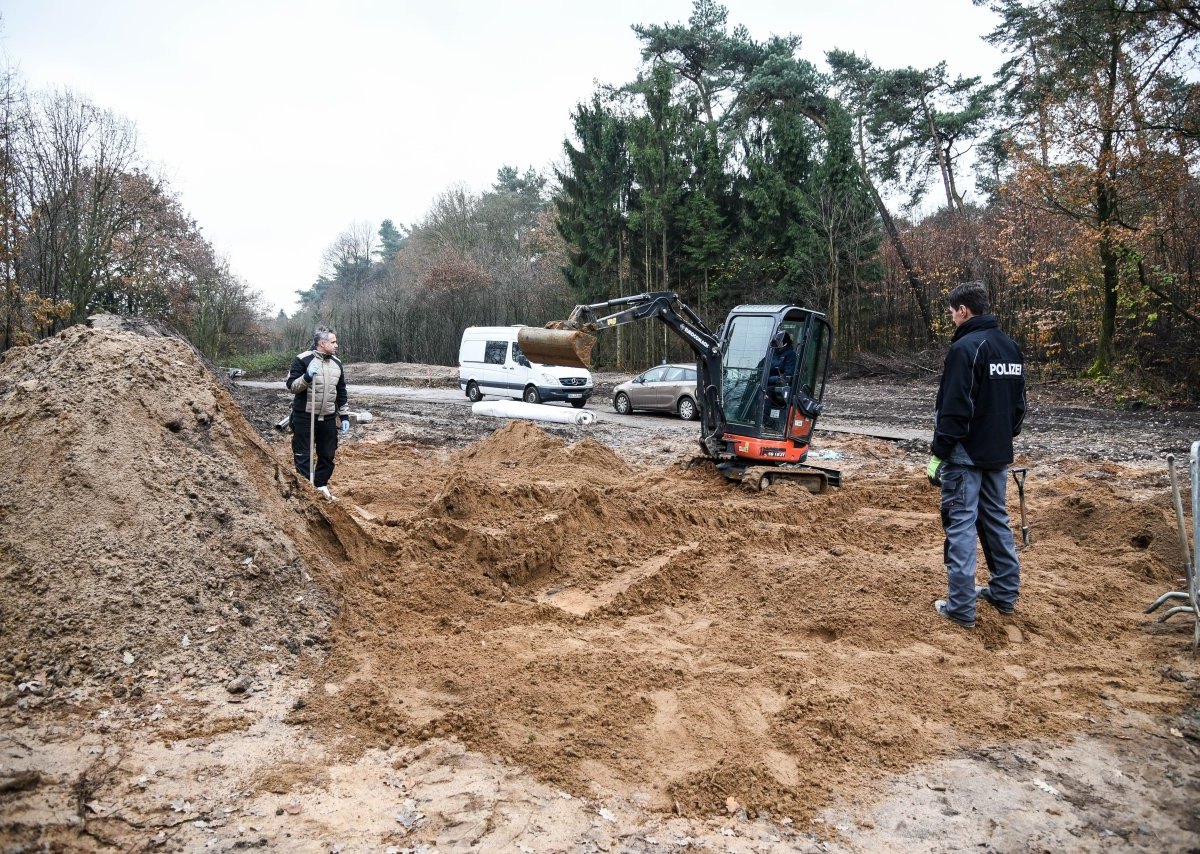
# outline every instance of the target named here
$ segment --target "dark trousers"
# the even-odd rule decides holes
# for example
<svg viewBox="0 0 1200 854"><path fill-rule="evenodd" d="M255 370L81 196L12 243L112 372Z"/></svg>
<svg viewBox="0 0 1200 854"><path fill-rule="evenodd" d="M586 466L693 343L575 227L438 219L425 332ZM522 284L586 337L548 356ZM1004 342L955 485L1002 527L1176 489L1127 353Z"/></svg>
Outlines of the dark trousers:
<svg viewBox="0 0 1200 854"><path fill-rule="evenodd" d="M945 534L944 560L948 576L948 613L961 620L974 620L976 611L976 540L981 544L990 575L988 584L995 601L1011 608L1017 600L1020 583L1020 568L1006 506L1007 469L988 470L947 462L941 471L941 517Z"/></svg>
<svg viewBox="0 0 1200 854"><path fill-rule="evenodd" d="M318 415L315 425L315 445L317 459L313 483L317 488L326 485L331 477L335 467L334 459L338 443L337 416L332 414L322 417ZM293 410L291 415L292 447L297 472L305 479L309 479L310 455L309 439L311 414Z"/></svg>

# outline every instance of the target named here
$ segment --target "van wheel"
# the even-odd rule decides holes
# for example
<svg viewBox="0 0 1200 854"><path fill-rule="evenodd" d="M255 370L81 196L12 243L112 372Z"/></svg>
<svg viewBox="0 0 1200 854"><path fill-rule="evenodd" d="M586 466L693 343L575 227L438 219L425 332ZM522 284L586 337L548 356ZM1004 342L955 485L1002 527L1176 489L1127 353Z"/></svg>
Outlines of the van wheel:
<svg viewBox="0 0 1200 854"><path fill-rule="evenodd" d="M476 382L472 381L468 383L466 390L466 395L471 402L477 402L481 400L483 395L482 395Z"/></svg>
<svg viewBox="0 0 1200 854"><path fill-rule="evenodd" d="M689 397L684 396L680 399L678 405L678 414L681 419L687 421L694 420L697 416L697 407L695 402Z"/></svg>
<svg viewBox="0 0 1200 854"><path fill-rule="evenodd" d="M625 393L621 392L616 395L613 400L613 406L616 412L620 414L629 414L631 411L631 404L629 398Z"/></svg>
<svg viewBox="0 0 1200 854"><path fill-rule="evenodd" d="M541 403L541 398L538 390L535 386L531 385L525 388L523 399L526 403L537 404Z"/></svg>
<svg viewBox="0 0 1200 854"><path fill-rule="evenodd" d="M579 409L584 408L586 401L582 400L575 400L570 402L573 407Z"/></svg>

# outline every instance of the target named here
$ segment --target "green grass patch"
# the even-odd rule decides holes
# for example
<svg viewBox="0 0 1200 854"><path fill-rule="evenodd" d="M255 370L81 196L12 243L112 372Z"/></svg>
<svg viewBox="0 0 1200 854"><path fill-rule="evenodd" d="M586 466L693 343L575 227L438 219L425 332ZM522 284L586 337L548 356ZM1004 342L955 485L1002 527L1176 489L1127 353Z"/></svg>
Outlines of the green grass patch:
<svg viewBox="0 0 1200 854"><path fill-rule="evenodd" d="M229 367L239 368L245 371L248 376L275 375L286 375L295 354L290 352L271 352L267 353L247 354L228 356L222 364Z"/></svg>

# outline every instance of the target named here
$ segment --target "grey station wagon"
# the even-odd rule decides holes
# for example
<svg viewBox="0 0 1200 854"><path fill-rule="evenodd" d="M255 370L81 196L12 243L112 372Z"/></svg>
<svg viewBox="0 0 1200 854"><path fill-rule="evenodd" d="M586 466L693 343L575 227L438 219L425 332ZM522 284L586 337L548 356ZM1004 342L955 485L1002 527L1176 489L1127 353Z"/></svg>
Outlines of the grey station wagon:
<svg viewBox="0 0 1200 854"><path fill-rule="evenodd" d="M618 413L626 414L636 410L651 410L675 412L684 420L694 420L699 416L696 368L694 364L672 364L656 366L614 388L613 407Z"/></svg>

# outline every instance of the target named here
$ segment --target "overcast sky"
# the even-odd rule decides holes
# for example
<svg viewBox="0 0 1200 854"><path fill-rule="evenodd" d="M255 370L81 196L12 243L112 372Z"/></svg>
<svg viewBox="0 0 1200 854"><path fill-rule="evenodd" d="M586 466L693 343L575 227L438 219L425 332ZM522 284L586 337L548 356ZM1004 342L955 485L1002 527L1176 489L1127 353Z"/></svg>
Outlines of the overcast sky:
<svg viewBox="0 0 1200 854"><path fill-rule="evenodd" d="M559 161L571 110L601 84L631 81L641 61L632 23L686 23L692 0L420 0L202 0L5 0L0 6L0 47L30 89L67 88L135 122L143 155L164 174L217 250L275 309L294 310L295 291L309 288L320 273L322 252L342 233L358 222L411 224L422 219L436 196L459 181L476 194L490 187L501 165L546 169ZM788 0L728 0L730 26L744 24L756 40L787 33L803 36L801 55L819 65L825 51L835 47L865 54L878 65L927 67L945 59L952 74L990 76L1002 58L980 38L994 25L994 15L966 0Z"/></svg>

